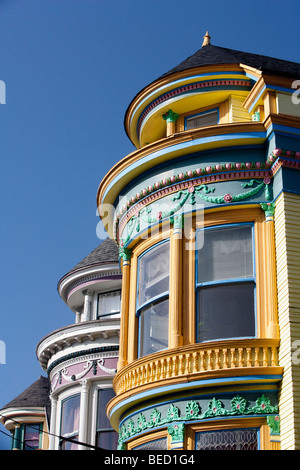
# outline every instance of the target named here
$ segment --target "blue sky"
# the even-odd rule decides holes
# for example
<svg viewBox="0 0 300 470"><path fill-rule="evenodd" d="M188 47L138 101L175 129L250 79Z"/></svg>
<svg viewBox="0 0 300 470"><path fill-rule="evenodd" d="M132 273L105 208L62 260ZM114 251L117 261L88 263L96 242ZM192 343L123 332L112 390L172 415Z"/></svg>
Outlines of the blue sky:
<svg viewBox="0 0 300 470"><path fill-rule="evenodd" d="M58 280L100 243L97 237L96 192L101 179L112 166L134 149L124 132L123 122L125 111L131 100L143 87L199 49L206 30L210 33L212 43L216 45L300 62L299 33L299 0L247 2L236 1L166 0L0 0L0 79L6 84L6 104L0 106L0 159L1 270L0 339L6 346L6 364L0 364L0 408L18 395L41 375L45 375L36 359L36 346L43 337L54 330L74 322L74 315L57 295ZM0 449L9 448L10 440L0 433Z"/></svg>

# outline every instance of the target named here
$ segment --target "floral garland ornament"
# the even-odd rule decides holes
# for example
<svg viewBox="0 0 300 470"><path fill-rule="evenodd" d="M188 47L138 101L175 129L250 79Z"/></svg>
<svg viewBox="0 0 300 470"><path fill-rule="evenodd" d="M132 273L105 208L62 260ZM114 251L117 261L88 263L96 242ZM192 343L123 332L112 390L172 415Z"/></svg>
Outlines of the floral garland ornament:
<svg viewBox="0 0 300 470"><path fill-rule="evenodd" d="M172 403L167 411L165 418L162 418L161 412L156 408L151 412L149 420L142 413L138 413L136 425L131 417L126 425L121 425L119 432L119 437L118 450L126 449L124 442L139 433L144 431L165 425L168 425L168 431L172 438L172 442L183 440L184 426L184 421L200 420L218 417L220 416L227 417L246 415L267 415L267 422L272 430L279 430L278 406L272 406L269 398L264 395L260 396L255 402L255 406L249 406L246 399L237 394L230 402L230 409L226 409L222 401L214 397L208 404L207 408L202 414L200 406L195 400L190 400L185 407L185 414L181 416L179 408Z"/></svg>
<svg viewBox="0 0 300 470"><path fill-rule="evenodd" d="M262 181L255 179L251 179L249 182L241 183L242 188L251 188L244 192L236 195L226 194L222 196L216 196L210 195L215 192L215 187L210 187L206 184L202 184L199 186L190 185L187 189L180 190L171 198L172 202L179 201L166 211L158 211L153 217L151 205L140 210L135 215L130 218L127 225L128 229L127 235L125 239L121 239L119 244L120 248L120 255L126 256L126 249L125 247L131 238L134 232L138 233L140 229L140 223L142 219L148 225L163 221L165 219L170 218L170 222L173 226L176 221L176 214L181 210L185 203L189 202L192 206L196 204L196 197L213 204L228 204L236 202L240 202L246 199L254 196L259 193L262 188L264 188L266 201L271 200L271 195L270 186L271 180L269 177L265 177ZM182 212L180 221L182 221Z"/></svg>

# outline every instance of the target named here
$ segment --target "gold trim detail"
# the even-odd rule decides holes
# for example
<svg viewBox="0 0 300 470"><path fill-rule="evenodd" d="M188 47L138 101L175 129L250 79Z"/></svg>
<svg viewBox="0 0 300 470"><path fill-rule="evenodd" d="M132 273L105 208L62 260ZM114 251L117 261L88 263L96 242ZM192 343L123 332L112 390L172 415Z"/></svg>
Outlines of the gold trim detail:
<svg viewBox="0 0 300 470"><path fill-rule="evenodd" d="M117 396L129 390L137 391L140 387L144 389L162 385L164 381L178 382L215 377L252 374L281 374L281 369L278 365L277 349L279 345L279 340L273 339L248 339L244 340L231 340L189 345L179 348L171 349L140 358L127 365L115 376L113 384Z"/></svg>

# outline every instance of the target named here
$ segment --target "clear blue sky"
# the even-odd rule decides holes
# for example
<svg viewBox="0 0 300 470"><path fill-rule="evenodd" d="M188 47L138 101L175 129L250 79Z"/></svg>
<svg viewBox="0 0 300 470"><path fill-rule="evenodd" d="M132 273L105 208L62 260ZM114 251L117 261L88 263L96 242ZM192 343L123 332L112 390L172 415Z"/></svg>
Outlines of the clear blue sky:
<svg viewBox="0 0 300 470"><path fill-rule="evenodd" d="M0 105L0 169L1 265L0 340L6 344L6 364L0 364L0 408L18 395L41 375L45 375L36 359L36 346L43 337L56 329L74 322L73 314L58 296L57 281L100 243L96 233L96 192L102 178L112 165L134 149L123 129L124 113L131 99L146 85L201 48L203 35L209 30L212 44L300 62L299 33L299 0L245 2L239 1L161 0L0 0L0 79L6 83L6 105ZM9 439L0 433L0 449L6 449Z"/></svg>

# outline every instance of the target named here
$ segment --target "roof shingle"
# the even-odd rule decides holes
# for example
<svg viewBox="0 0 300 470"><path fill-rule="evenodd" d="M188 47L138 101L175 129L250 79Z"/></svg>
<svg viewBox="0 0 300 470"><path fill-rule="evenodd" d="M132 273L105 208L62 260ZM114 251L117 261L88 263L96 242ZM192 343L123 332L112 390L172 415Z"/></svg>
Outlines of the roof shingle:
<svg viewBox="0 0 300 470"><path fill-rule="evenodd" d="M300 64L298 63L275 58L257 54L249 53L208 44L204 46L192 55L170 70L161 76L160 78L192 68L208 65L227 64L242 64L250 66L265 72L297 77L300 76Z"/></svg>
<svg viewBox="0 0 300 470"><path fill-rule="evenodd" d="M1 409L13 408L34 407L44 407L48 408L50 404L50 400L49 396L50 390L50 384L48 378L41 375L39 378L19 395Z"/></svg>

